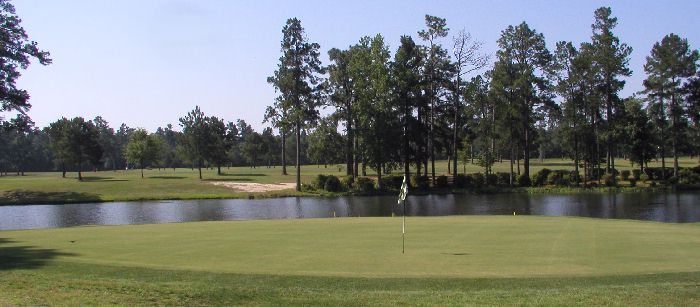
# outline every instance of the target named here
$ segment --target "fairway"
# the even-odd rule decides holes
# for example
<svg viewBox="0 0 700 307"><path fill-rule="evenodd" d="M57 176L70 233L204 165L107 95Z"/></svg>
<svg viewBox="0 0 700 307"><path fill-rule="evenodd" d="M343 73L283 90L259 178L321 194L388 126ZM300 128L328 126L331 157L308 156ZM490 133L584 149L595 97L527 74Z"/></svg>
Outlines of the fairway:
<svg viewBox="0 0 700 307"><path fill-rule="evenodd" d="M149 280L155 292L174 286L168 282L184 283L179 291L202 291L231 285L208 285L204 280L221 278L237 280L242 288L251 287L276 293L272 297L252 298L249 303L282 302L293 297L304 298L301 302L312 303L346 301L341 297L332 296L330 301L316 297L313 288L330 281L328 287L378 299L392 297L394 304L398 292L376 293L366 287L399 279L401 285L412 284L423 303L437 303L435 284L447 283L446 293L454 296L444 303L464 302L452 283L466 288L458 291L474 291L468 285L482 289L485 283L509 283L514 294L526 292L532 284L553 283L582 288L577 291L608 291L594 288L600 283L632 284L619 288L622 294L658 287L661 279L672 294L674 290L685 291L681 302L697 301L699 296L700 246L700 225L562 217L510 216L409 217L407 223L406 254L401 254L401 220L397 218L352 218L226 222L204 222L173 224L79 227L72 228L0 232L0 278L14 283L0 285L0 297L8 298L0 303L29 303L21 297L31 291L38 301L56 299L56 293L34 293L30 284L36 279L40 287L56 287L63 278L83 301L105 303L87 283L95 278L100 283L134 286ZM565 292L544 302L566 302L577 297ZM228 293L215 302L241 303L236 298L240 293ZM306 289L302 293L284 293L297 279L302 281L294 286ZM145 304L131 293L119 293L138 303ZM662 303L671 299L664 294L655 294ZM505 303L497 297L484 297L487 301ZM156 300L160 301L170 296L158 294ZM674 282L683 282L683 286L675 290ZM642 297L646 303L655 297Z"/></svg>

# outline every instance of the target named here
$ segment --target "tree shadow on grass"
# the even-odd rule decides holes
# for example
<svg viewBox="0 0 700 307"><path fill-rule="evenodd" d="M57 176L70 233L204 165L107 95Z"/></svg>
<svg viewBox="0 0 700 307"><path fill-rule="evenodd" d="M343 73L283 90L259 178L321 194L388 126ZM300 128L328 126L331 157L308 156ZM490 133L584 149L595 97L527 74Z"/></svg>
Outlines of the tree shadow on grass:
<svg viewBox="0 0 700 307"><path fill-rule="evenodd" d="M575 163L571 162L567 162L561 161L563 162L548 162L532 164L530 165L532 166L537 165L535 166L550 167L573 167Z"/></svg>
<svg viewBox="0 0 700 307"><path fill-rule="evenodd" d="M222 182L248 182L253 181L252 179L248 178L209 178L205 179L202 179L202 181Z"/></svg>
<svg viewBox="0 0 700 307"><path fill-rule="evenodd" d="M148 179L184 179L188 177L180 176L149 176Z"/></svg>
<svg viewBox="0 0 700 307"><path fill-rule="evenodd" d="M223 173L217 176L219 176L227 177L228 176L247 177L268 176L266 174L254 173L239 173L233 174L227 173Z"/></svg>
<svg viewBox="0 0 700 307"><path fill-rule="evenodd" d="M0 205L14 205L37 204L55 203L58 204L72 203L89 202L98 202L102 200L97 194L80 192L53 192L33 191L17 189L4 192L5 193L0 194Z"/></svg>
<svg viewBox="0 0 700 307"><path fill-rule="evenodd" d="M2 246L7 244L18 243L10 239L0 238L0 271L18 269L35 269L43 266L53 259L60 256L74 256L78 254L63 252L53 249L44 249L32 246Z"/></svg>
<svg viewBox="0 0 700 307"><path fill-rule="evenodd" d="M129 180L121 179L113 179L113 177L108 177L88 176L83 176L83 182L120 182L127 181Z"/></svg>

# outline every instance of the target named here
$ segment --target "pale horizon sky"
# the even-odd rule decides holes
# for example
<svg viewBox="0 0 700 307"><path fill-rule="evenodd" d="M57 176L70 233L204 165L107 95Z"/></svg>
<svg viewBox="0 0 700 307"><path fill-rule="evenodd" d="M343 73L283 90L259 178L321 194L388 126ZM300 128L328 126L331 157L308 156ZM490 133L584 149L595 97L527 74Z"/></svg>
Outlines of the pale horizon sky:
<svg viewBox="0 0 700 307"><path fill-rule="evenodd" d="M484 52L494 54L497 49L496 41L505 27L525 21L545 37L550 51L561 39L577 44L590 39L594 10L601 6L610 6L619 23L614 33L625 43L633 47L630 64L633 74L622 93L623 98L642 89L643 65L652 45L671 32L688 39L692 48L700 49L700 22L696 16L700 9L700 1L380 1L346 1L338 4L325 1L228 1L158 0L140 1L72 0L60 1L18 0L13 2L30 38L52 54L53 64L45 67L35 63L18 79L18 86L29 91L32 107L29 114L40 128L61 117L83 116L89 120L100 114L116 129L122 122L131 127L143 127L150 131L171 124L179 130L178 119L198 105L205 113L232 121L241 118L259 131L267 125L262 124L264 110L277 95L265 79L277 68L281 30L287 18L296 17L300 19L310 41L320 43L324 64L328 64L326 53L331 47L346 48L363 37L380 33L385 37L393 56L401 35L411 35L419 43L416 32L424 27L424 14L446 18L450 33L441 43L451 50L451 37L463 28L484 43Z"/></svg>

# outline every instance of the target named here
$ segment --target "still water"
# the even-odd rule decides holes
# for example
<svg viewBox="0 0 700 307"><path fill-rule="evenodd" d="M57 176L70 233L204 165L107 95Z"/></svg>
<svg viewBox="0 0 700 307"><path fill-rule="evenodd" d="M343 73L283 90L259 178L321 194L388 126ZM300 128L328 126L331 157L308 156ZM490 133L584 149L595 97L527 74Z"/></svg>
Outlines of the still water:
<svg viewBox="0 0 700 307"><path fill-rule="evenodd" d="M362 196L364 197L304 198L196 200L95 203L51 205L0 206L0 230L66 227L84 225L146 224L199 221L278 219L361 216L384 216L399 215L403 212L393 196ZM444 195L408 196L406 214L410 216L480 215L509 215L515 214L554 216L575 216L620 219L630 219L680 223L700 221L700 192L680 192L676 193L629 193L557 195L500 194L486 195Z"/></svg>

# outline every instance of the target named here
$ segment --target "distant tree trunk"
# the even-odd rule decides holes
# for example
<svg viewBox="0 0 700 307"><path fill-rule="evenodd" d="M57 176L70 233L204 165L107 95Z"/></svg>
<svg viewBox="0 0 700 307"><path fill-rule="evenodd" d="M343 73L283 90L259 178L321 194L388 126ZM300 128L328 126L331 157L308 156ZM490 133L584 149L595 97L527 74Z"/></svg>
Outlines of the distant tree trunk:
<svg viewBox="0 0 700 307"><path fill-rule="evenodd" d="M511 186L513 186L514 180L514 147L512 143L511 142L510 151L510 160L509 164L510 164L509 184Z"/></svg>
<svg viewBox="0 0 700 307"><path fill-rule="evenodd" d="M353 165L354 165L353 159L353 155L354 131L352 127L352 123L351 116L348 116L348 118L346 121L347 129L346 150L345 154L346 158L346 175L350 176L354 175Z"/></svg>
<svg viewBox="0 0 700 307"><path fill-rule="evenodd" d="M357 137L354 132L353 135L353 177L358 177L359 173L359 158L357 152L357 148L358 146L357 141Z"/></svg>
<svg viewBox="0 0 700 307"><path fill-rule="evenodd" d="M141 167L141 177L143 180L144 176L144 163L142 162L140 163Z"/></svg>
<svg viewBox="0 0 700 307"><path fill-rule="evenodd" d="M282 166L282 175L288 175L286 167L286 132L283 128L281 131L282 141Z"/></svg>
<svg viewBox="0 0 700 307"><path fill-rule="evenodd" d="M673 166L673 176L676 177L678 176L679 166L678 166L677 143L678 131L677 127L676 100L675 93L672 93L671 98L671 120L672 144ZM673 78L673 83L675 83L675 78Z"/></svg>
<svg viewBox="0 0 700 307"><path fill-rule="evenodd" d="M301 191L300 162L300 144L301 138L300 133L301 127L300 122L297 121L295 124L296 140L296 164L295 162L296 168L296 191Z"/></svg>
<svg viewBox="0 0 700 307"><path fill-rule="evenodd" d="M199 159L198 163L197 167L198 166L199 179L202 180L202 163L201 159Z"/></svg>
<svg viewBox="0 0 700 307"><path fill-rule="evenodd" d="M61 163L62 174L62 178L65 178L66 176L66 172L67 172L66 170L65 163Z"/></svg>
<svg viewBox="0 0 700 307"><path fill-rule="evenodd" d="M448 174L452 174L451 169L451 165L452 165L451 161L452 155L450 155L452 154L448 155Z"/></svg>
<svg viewBox="0 0 700 307"><path fill-rule="evenodd" d="M529 119L525 119L524 126L524 150L523 154L524 154L523 160L524 174L527 178L528 177L530 176L529 172L529 168L530 164L529 163L530 141L529 136L530 138L529 131Z"/></svg>
<svg viewBox="0 0 700 307"><path fill-rule="evenodd" d="M473 164L474 162L474 158L473 145L470 144L470 159L471 161L469 162Z"/></svg>
<svg viewBox="0 0 700 307"><path fill-rule="evenodd" d="M410 160L409 147L409 127L408 122L410 107L409 109L408 99L404 98L404 121L403 126L404 132L403 145L403 149L404 158L403 156L404 168L404 175L407 185L411 186L410 185L410 163L409 158Z"/></svg>
<svg viewBox="0 0 700 307"><path fill-rule="evenodd" d="M221 169L221 165L219 164L217 164L217 175L220 176L222 175Z"/></svg>

